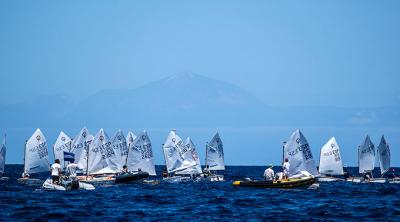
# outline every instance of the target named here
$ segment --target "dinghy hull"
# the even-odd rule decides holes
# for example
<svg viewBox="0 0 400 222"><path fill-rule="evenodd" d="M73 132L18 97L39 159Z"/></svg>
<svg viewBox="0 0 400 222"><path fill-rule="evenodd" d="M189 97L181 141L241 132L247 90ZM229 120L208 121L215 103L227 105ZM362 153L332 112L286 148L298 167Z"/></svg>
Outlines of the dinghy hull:
<svg viewBox="0 0 400 222"><path fill-rule="evenodd" d="M149 177L149 173L145 172L131 172L129 173L121 174L116 177L115 182L116 183L130 183L142 181L144 179Z"/></svg>

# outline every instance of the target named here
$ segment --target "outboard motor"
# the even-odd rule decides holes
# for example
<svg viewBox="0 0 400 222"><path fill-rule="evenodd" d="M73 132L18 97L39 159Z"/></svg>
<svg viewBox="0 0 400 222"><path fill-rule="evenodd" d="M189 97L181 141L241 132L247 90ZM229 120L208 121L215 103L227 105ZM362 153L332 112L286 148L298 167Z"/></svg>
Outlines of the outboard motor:
<svg viewBox="0 0 400 222"><path fill-rule="evenodd" d="M77 180L73 180L71 183L71 190L78 189L79 189L79 181Z"/></svg>

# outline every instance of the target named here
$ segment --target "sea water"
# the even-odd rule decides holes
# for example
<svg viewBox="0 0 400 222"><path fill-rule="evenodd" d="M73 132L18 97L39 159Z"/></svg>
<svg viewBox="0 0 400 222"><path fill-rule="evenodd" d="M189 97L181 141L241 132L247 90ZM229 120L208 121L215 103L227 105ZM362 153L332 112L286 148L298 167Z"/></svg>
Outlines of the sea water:
<svg viewBox="0 0 400 222"><path fill-rule="evenodd" d="M105 220L122 221L154 221L158 220L185 221L252 221L275 220L330 220L334 221L367 219L374 220L380 219L400 221L400 184L355 184L348 182L342 182L320 183L320 190L294 189L268 189L233 187L232 181L248 177L260 180L265 168L257 166L228 166L224 173L226 181L222 182L196 182L177 184L167 184L161 183L157 185L139 184L106 185L98 186L92 191L44 191L37 187L32 187L18 184L16 180L20 175L23 169L22 165L6 165L8 180L0 181L0 221L36 220L91 221ZM162 166L157 166L157 173L162 172ZM351 168L350 171L356 172L358 168ZM48 175L42 175L43 179Z"/></svg>

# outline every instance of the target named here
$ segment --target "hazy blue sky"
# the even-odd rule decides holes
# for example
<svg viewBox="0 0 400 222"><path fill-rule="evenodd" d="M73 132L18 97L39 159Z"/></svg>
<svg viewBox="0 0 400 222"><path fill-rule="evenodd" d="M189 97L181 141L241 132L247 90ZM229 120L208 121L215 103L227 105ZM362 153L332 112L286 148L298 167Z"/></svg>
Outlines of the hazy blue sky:
<svg viewBox="0 0 400 222"><path fill-rule="evenodd" d="M188 70L197 73L236 84L253 93L268 104L282 106L293 105L376 106L394 103L396 97L400 98L400 28L400 1L394 1L193 1L0 1L0 72L1 78L0 103L14 103L38 95L60 93L70 95L76 100L102 89L113 88L134 88L147 82Z"/></svg>

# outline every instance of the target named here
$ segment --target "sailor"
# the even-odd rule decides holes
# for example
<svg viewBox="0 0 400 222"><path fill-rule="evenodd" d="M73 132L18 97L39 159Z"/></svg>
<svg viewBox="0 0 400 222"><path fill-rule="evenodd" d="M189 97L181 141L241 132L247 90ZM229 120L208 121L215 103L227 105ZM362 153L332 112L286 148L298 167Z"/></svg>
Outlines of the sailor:
<svg viewBox="0 0 400 222"><path fill-rule="evenodd" d="M59 182L59 181L61 174L61 169L60 160L58 159L56 159L54 164L51 165L51 170L52 182L56 184L60 183Z"/></svg>
<svg viewBox="0 0 400 222"><path fill-rule="evenodd" d="M271 163L268 168L264 171L264 179L267 181L274 181L274 172L272 168L273 168L273 166Z"/></svg>
<svg viewBox="0 0 400 222"><path fill-rule="evenodd" d="M344 167L343 171L344 171L343 175L345 179L349 179L353 177L349 172L348 173L347 167Z"/></svg>
<svg viewBox="0 0 400 222"><path fill-rule="evenodd" d="M76 178L77 174L77 169L79 168L78 164L75 164L74 161L75 160L71 160L69 164L67 165L66 170L67 171L67 175L73 179Z"/></svg>
<svg viewBox="0 0 400 222"><path fill-rule="evenodd" d="M23 172L22 174L22 178L29 178L31 176L27 173Z"/></svg>
<svg viewBox="0 0 400 222"><path fill-rule="evenodd" d="M164 178L168 177L168 173L166 168L165 167L162 173L162 177Z"/></svg>
<svg viewBox="0 0 400 222"><path fill-rule="evenodd" d="M288 179L289 174L290 164L288 158L285 158L285 161L282 167L283 169L283 179Z"/></svg>
<svg viewBox="0 0 400 222"><path fill-rule="evenodd" d="M127 165L123 165L122 174L128 173L128 170Z"/></svg>
<svg viewBox="0 0 400 222"><path fill-rule="evenodd" d="M395 174L395 170L393 167L392 170L387 174L387 178L389 179L393 179L397 176Z"/></svg>

